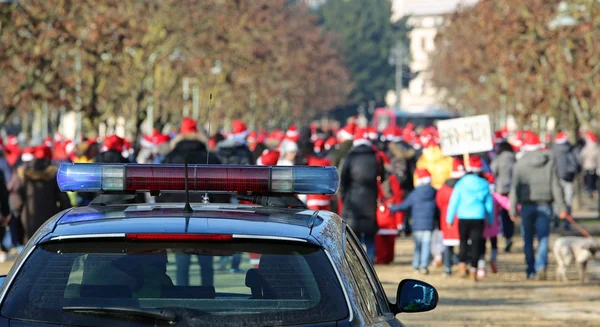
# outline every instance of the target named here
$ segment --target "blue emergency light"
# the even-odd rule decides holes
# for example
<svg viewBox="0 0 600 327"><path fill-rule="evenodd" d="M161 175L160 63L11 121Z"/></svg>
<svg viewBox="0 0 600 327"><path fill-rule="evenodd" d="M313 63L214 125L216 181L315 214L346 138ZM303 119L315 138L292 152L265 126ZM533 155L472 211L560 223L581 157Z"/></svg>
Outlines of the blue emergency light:
<svg viewBox="0 0 600 327"><path fill-rule="evenodd" d="M248 166L226 165L200 165L194 164L187 167L189 191L198 192L262 193L330 194L335 194L339 186L339 175L336 167L288 166ZM89 192L110 192L185 191L186 187L185 177L186 173L184 165L128 164L102 164L62 163L59 168L57 176L58 185L62 191Z"/></svg>

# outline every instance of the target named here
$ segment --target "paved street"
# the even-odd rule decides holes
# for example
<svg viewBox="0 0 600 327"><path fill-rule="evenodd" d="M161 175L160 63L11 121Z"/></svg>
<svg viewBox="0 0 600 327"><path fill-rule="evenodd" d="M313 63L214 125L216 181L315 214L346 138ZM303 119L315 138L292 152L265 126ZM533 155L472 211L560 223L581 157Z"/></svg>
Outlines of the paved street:
<svg viewBox="0 0 600 327"><path fill-rule="evenodd" d="M438 289L441 299L438 308L430 313L398 315L400 319L409 326L558 326L564 324L581 327L588 326L598 326L600 319L600 308L597 304L600 299L600 267L596 261L590 270L592 280L588 285L582 286L578 284L576 267L570 266L569 277L573 282L565 284L554 281L555 263L554 258L550 255L549 282L525 281L525 266L522 251L522 239L518 237L511 253L507 254L500 251L499 258L499 274L492 275L477 284L454 276L448 279L442 277L442 269L434 270L427 276L413 274L411 266L413 244L411 240L401 238L396 245L397 256L394 264L387 266L378 266L377 270L388 295L393 299L395 295L397 283L404 278L418 278L431 283ZM499 239L499 247L503 247L505 240ZM558 235L553 235L551 245Z"/></svg>

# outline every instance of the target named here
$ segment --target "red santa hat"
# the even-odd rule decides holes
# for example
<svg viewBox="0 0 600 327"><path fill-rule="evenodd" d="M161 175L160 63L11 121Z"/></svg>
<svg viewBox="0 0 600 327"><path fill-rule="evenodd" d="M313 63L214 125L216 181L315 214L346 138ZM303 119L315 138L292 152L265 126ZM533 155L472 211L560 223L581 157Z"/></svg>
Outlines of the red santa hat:
<svg viewBox="0 0 600 327"><path fill-rule="evenodd" d="M450 173L451 178L460 178L465 175L465 169L463 160L459 158L454 158L452 163L453 165L451 175Z"/></svg>
<svg viewBox="0 0 600 327"><path fill-rule="evenodd" d="M255 131L251 131L248 133L247 140L250 143L255 143L257 140L257 133Z"/></svg>
<svg viewBox="0 0 600 327"><path fill-rule="evenodd" d="M432 179L432 177L430 173L427 169L417 169L415 170L415 174L417 177L417 186L418 186L431 183Z"/></svg>
<svg viewBox="0 0 600 327"><path fill-rule="evenodd" d="M591 131L587 131L586 134L586 141L592 142L594 143L598 143L598 139L596 135L592 132Z"/></svg>
<svg viewBox="0 0 600 327"><path fill-rule="evenodd" d="M50 137L46 137L43 142L44 145L50 148L53 146L53 139Z"/></svg>
<svg viewBox="0 0 600 327"><path fill-rule="evenodd" d="M245 140L248 135L248 131L247 127L243 121L239 120L234 120L232 123L232 133L227 137L230 138L243 139Z"/></svg>
<svg viewBox="0 0 600 327"><path fill-rule="evenodd" d="M273 131L272 132L268 137L268 140L280 142L285 138L285 133L282 131L278 129L277 129Z"/></svg>
<svg viewBox="0 0 600 327"><path fill-rule="evenodd" d="M354 136L354 130L356 129L356 125L354 123L350 123L341 129L340 130L337 135L338 137L339 138L345 141L348 140L353 140Z"/></svg>
<svg viewBox="0 0 600 327"><path fill-rule="evenodd" d="M321 153L325 151L325 140L321 139L317 139L314 143L313 150L316 153Z"/></svg>
<svg viewBox="0 0 600 327"><path fill-rule="evenodd" d="M46 159L51 160L52 158L52 149L48 146L44 144L34 148L33 153L33 157L36 159Z"/></svg>
<svg viewBox="0 0 600 327"><path fill-rule="evenodd" d="M124 147L124 139L116 135L111 135L104 139L104 145L102 150L105 151L113 150L115 151L122 152Z"/></svg>
<svg viewBox="0 0 600 327"><path fill-rule="evenodd" d="M150 135L144 135L140 141L140 143L141 147L146 148L152 148L156 145L155 144L153 141L153 140L154 137Z"/></svg>
<svg viewBox="0 0 600 327"><path fill-rule="evenodd" d="M330 137L326 140L324 145L325 149L325 150L329 150L333 148L337 145L337 140L334 136Z"/></svg>
<svg viewBox="0 0 600 327"><path fill-rule="evenodd" d="M494 132L494 140L493 138L494 143L501 143L505 141L505 137L502 131L500 130Z"/></svg>
<svg viewBox="0 0 600 327"><path fill-rule="evenodd" d="M34 158L34 153L36 150L36 148L34 147L26 147L23 151L22 156L21 154L21 159L23 162L27 162L32 161L35 157Z"/></svg>
<svg viewBox="0 0 600 327"><path fill-rule="evenodd" d="M285 138L292 141L296 143L298 142L300 138L300 134L296 126L291 124L285 134Z"/></svg>
<svg viewBox="0 0 600 327"><path fill-rule="evenodd" d="M169 142L171 138L170 137L168 134L160 134L154 137L153 138L153 143L156 145L160 145Z"/></svg>
<svg viewBox="0 0 600 327"><path fill-rule="evenodd" d="M379 134L376 128L371 126L367 128L367 136L370 141L377 141L379 137Z"/></svg>
<svg viewBox="0 0 600 327"><path fill-rule="evenodd" d="M523 144L520 150L527 151L533 151L540 150L541 148L541 142L539 136L535 133L531 131L528 131L524 133Z"/></svg>
<svg viewBox="0 0 600 327"><path fill-rule="evenodd" d="M563 131L559 132L558 132L555 137L555 143L558 144L563 144L568 142L568 134L565 132L561 132Z"/></svg>
<svg viewBox="0 0 600 327"><path fill-rule="evenodd" d="M272 166L276 165L279 159L280 155L279 151L274 150L266 149L258 159L256 164L262 166Z"/></svg>
<svg viewBox="0 0 600 327"><path fill-rule="evenodd" d="M193 134L198 132L197 126L197 122L194 120L188 117L184 117L182 121L182 124L180 129L180 133L183 134Z"/></svg>
<svg viewBox="0 0 600 327"><path fill-rule="evenodd" d="M436 143L435 139L432 138L428 140L426 144L425 142L425 148L429 148L436 147L438 146L437 141Z"/></svg>
<svg viewBox="0 0 600 327"><path fill-rule="evenodd" d="M402 140L403 140L408 143L413 143L417 140L416 139L414 132L410 129L406 128L402 130L402 136L401 134Z"/></svg>
<svg viewBox="0 0 600 327"><path fill-rule="evenodd" d="M476 155L474 155L469 157L469 167L466 169L470 172L475 172L475 173L483 171L483 163L480 157Z"/></svg>
<svg viewBox="0 0 600 327"><path fill-rule="evenodd" d="M371 143L368 138L368 133L367 129L362 127L356 126L354 130L353 139L353 146L366 145L371 145Z"/></svg>
<svg viewBox="0 0 600 327"><path fill-rule="evenodd" d="M18 145L18 137L14 135L11 135L7 137L6 144L7 147L13 147Z"/></svg>

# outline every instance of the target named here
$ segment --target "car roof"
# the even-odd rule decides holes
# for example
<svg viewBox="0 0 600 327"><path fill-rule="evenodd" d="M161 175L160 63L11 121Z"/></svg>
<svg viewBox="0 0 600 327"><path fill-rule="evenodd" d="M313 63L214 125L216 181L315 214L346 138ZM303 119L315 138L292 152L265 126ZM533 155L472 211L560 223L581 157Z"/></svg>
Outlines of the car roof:
<svg viewBox="0 0 600 327"><path fill-rule="evenodd" d="M89 206L74 208L55 218L56 222L52 232L39 241L44 241L58 236L121 233L183 233L260 235L309 239L311 235L317 240L323 238L322 232L327 224L338 224L342 221L337 215L329 214L320 214L316 211L304 209L299 209L264 207L253 205L223 204L192 204L193 213L185 214L183 210L185 204L179 203L147 203L143 204Z"/></svg>

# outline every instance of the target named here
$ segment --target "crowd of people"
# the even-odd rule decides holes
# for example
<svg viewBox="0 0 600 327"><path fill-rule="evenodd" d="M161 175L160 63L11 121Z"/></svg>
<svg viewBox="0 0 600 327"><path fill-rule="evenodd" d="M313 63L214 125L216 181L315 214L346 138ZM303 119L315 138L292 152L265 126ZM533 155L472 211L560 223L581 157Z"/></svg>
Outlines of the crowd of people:
<svg viewBox="0 0 600 327"><path fill-rule="evenodd" d="M581 174L589 197L596 198L599 160L598 139L592 132L583 133L579 143L571 145L565 132L558 132L551 144L543 144L536 133L528 130L511 132L505 129L494 132L494 151L449 158L442 154L438 132L435 127L391 126L381 132L355 116L342 128L325 130L314 124L301 130L291 125L287 130L251 131L242 121L236 120L226 129L230 132L207 135L192 118L184 118L178 131L166 134L155 130L134 145L122 137L111 135L101 140L90 138L77 143L57 136L38 145L21 148L15 135L0 141L0 216L2 220L0 262L9 259L8 250L12 247L19 249L48 218L66 208L89 204L97 194L67 194L60 192L56 181L57 165L62 162L134 163L206 164L269 165L337 166L340 173L340 188L337 195L298 195L310 209L335 211L346 221L365 246L368 257L376 264L388 264L394 260L394 244L398 235L411 236L414 241L413 267L416 273L428 274L431 266L444 267L444 276L460 275L475 281L486 277L488 265L494 274L498 269L498 236L504 236L504 252L511 251L516 222L520 220L527 266L526 278L546 279L548 236L553 227L570 228L565 218L570 214L574 191L573 181ZM219 268L240 272L240 255L220 259ZM177 261L179 284L189 280L189 257ZM184 202L183 194L167 193L154 198L139 199L139 201ZM201 262L203 283L210 284L213 274L211 265ZM238 200L224 195L213 195L210 200L218 202L234 202ZM202 202L202 195L192 194L192 202ZM538 250L534 255L533 237L538 237ZM2 237L7 230L10 237Z"/></svg>

